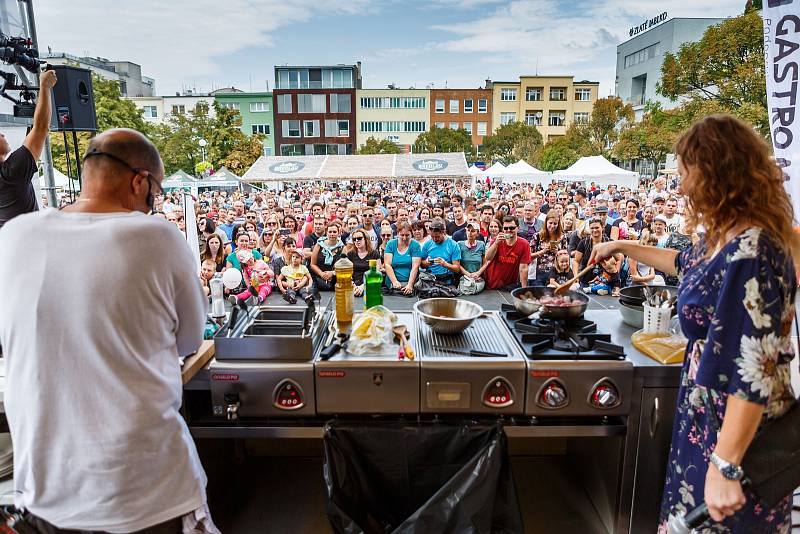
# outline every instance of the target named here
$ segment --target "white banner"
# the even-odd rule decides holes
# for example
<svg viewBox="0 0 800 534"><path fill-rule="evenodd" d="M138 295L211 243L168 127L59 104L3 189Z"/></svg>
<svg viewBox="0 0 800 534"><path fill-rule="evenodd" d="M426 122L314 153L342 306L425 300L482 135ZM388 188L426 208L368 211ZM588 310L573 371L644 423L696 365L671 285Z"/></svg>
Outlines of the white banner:
<svg viewBox="0 0 800 534"><path fill-rule="evenodd" d="M768 106L772 140L776 162L783 169L786 189L792 199L796 222L800 222L800 119L797 115L797 105L800 56L800 0L764 0L763 8L765 67Z"/></svg>
<svg viewBox="0 0 800 534"><path fill-rule="evenodd" d="M195 210L195 200L191 194L183 191L184 217L187 241L196 264L196 274L199 275L201 267L199 253L199 240Z"/></svg>

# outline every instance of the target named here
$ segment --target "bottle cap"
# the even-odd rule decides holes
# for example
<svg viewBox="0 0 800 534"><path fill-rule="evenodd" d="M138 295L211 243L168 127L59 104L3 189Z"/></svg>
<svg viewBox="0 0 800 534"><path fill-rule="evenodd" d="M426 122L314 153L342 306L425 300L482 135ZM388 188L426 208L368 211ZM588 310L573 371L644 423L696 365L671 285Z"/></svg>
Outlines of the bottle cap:
<svg viewBox="0 0 800 534"><path fill-rule="evenodd" d="M377 266L377 260L375 259L370 259L369 262L369 266L371 269L375 269Z"/></svg>

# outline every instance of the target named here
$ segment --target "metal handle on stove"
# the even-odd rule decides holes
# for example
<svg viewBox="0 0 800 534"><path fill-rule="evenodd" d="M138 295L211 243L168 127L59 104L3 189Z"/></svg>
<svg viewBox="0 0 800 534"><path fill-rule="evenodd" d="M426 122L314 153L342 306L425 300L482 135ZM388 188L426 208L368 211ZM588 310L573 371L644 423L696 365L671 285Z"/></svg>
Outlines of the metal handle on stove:
<svg viewBox="0 0 800 534"><path fill-rule="evenodd" d="M659 398L655 397L651 411L649 425L649 433L651 438L654 438L660 424L660 405Z"/></svg>

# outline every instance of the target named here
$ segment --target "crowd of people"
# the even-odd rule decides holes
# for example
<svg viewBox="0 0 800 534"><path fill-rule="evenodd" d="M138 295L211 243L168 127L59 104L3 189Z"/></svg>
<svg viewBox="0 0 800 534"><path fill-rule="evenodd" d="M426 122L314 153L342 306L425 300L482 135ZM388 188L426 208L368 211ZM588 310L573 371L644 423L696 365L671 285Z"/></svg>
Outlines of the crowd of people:
<svg viewBox="0 0 800 534"><path fill-rule="evenodd" d="M416 295L421 272L434 276L436 284L456 287L461 294L475 294L485 289L509 290L526 285L555 286L567 282L587 267L594 245L613 240L626 240L682 251L693 242L684 225L684 202L678 181L661 176L634 189L560 182L545 186L519 185L488 182L471 186L470 181L412 181L389 183L365 182L342 184L311 183L276 191L208 191L201 193L195 208L202 264L201 280L206 288L211 277L232 267L240 270L254 300L263 301L274 287L287 302L295 302L298 288L307 299L316 292L333 290L336 277L334 263L346 256L354 265L353 285L356 297L364 293L363 276L373 258L384 275L386 293L408 296ZM599 295L614 294L625 285L675 283L676 279L650 266L618 254L590 268L572 288ZM155 212L186 232L186 219L180 192L172 192L155 198ZM304 280L301 289L279 281L286 278L294 260L309 271L295 273ZM260 283L249 284L254 275Z"/></svg>

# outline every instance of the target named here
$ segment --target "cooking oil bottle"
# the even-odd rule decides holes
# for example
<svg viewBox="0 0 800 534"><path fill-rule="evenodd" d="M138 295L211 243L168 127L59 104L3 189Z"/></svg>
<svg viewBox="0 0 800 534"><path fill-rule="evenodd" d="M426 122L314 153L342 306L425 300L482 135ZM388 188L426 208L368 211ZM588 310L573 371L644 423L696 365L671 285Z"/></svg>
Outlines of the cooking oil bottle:
<svg viewBox="0 0 800 534"><path fill-rule="evenodd" d="M364 275L365 286L364 297L364 308L367 309L383 304L382 295L382 290L383 276L377 269L377 260L371 259L369 262L369 269Z"/></svg>
<svg viewBox="0 0 800 534"><path fill-rule="evenodd" d="M353 318L354 300L352 280L353 270L353 263L344 256L334 264L334 268L336 275L335 293L336 305L336 317L339 329L343 332L351 326Z"/></svg>

